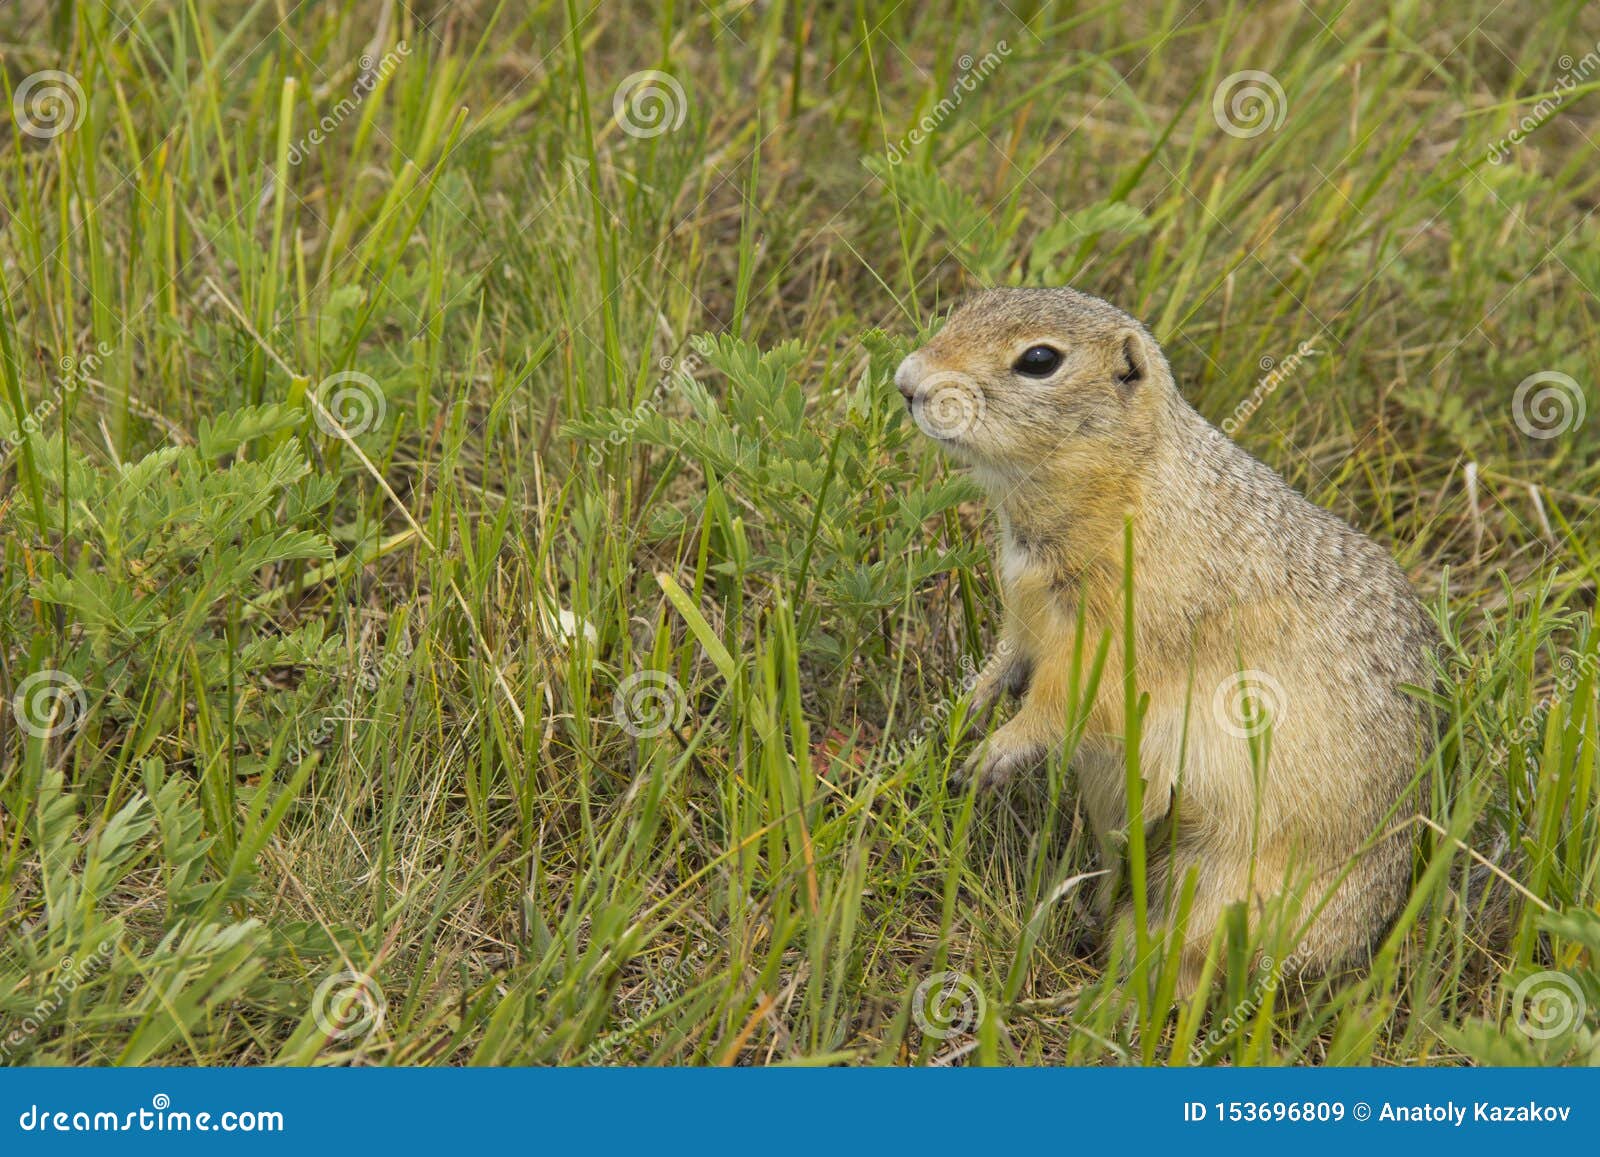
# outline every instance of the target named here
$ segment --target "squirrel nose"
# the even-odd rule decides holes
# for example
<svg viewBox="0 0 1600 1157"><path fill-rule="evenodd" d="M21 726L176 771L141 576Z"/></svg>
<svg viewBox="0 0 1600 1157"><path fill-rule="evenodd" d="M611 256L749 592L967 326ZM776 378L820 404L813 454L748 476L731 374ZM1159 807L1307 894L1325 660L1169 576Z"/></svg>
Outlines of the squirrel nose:
<svg viewBox="0 0 1600 1157"><path fill-rule="evenodd" d="M918 354L914 353L905 358L899 366L894 377L895 384L900 394L909 403L914 397L917 383L922 375L922 365Z"/></svg>

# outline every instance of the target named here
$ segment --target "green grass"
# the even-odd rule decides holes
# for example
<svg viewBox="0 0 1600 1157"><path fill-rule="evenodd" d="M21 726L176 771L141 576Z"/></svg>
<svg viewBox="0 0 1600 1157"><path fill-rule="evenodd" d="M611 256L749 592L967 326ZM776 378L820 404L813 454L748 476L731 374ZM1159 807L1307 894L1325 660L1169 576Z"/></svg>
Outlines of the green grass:
<svg viewBox="0 0 1600 1157"><path fill-rule="evenodd" d="M37 430L0 453L0 692L32 705L0 715L0 1056L10 1063L1553 1063L1600 1058L1600 802L1593 605L1600 551L1600 224L1596 73L1562 84L1600 44L1600 18L1579 3L1301 3L898 5L475 3L23 3L0 7L5 102L41 69L69 72L83 93L59 135L31 135L14 115L0 145L0 435ZM1148 319L1194 404L1303 490L1393 548L1451 639L1447 742L1418 771L1435 783L1410 902L1369 968L1297 988L1253 972L1244 919L1218 947L1215 992L1175 1008L1159 956L1107 963L1083 903L1095 862L1067 768L1000 798L950 792L969 671L993 643L999 602L978 495L909 424L887 376L962 290L1021 282L1076 284ZM1250 137L1222 131L1213 95L1242 70L1270 73L1282 122ZM1552 438L1531 437L1517 384L1539 372L1569 375L1589 411ZM647 68L675 76L662 133L632 135L612 112L618 84ZM915 990L936 973L958 973L970 1015L947 1037L917 1024ZM1514 1027L1562 1011L1539 994L1581 995L1588 1011L1548 1037ZM1563 102L1517 144L1507 134L1557 88ZM619 686L644 712L619 723Z"/></svg>

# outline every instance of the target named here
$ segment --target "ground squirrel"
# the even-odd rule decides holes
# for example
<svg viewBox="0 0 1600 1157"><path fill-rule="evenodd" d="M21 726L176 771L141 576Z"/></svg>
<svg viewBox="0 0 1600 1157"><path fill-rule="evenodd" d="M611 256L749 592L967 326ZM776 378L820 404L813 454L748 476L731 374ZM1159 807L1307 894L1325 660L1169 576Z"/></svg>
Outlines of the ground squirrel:
<svg viewBox="0 0 1600 1157"><path fill-rule="evenodd" d="M1149 695L1140 739L1151 920L1157 932L1190 868L1197 868L1198 888L1183 935L1180 984L1193 990L1223 910L1244 899L1254 921L1267 912L1304 931L1294 957L1303 969L1321 971L1362 960L1397 909L1409 885L1411 840L1391 833L1421 806L1427 779L1419 773L1433 736L1427 708L1406 686L1433 685L1437 630L1387 551L1302 495L1206 421L1180 395L1159 345L1139 322L1106 302L1066 288L984 291L958 309L939 333L901 363L894 380L920 427L971 469L988 494L1001 526L1000 570L1005 606L1001 659L988 665L973 692L973 712L983 716L1004 691L1022 696L1015 715L992 732L959 774L993 787L1061 747L1069 725L1068 684L1078 618L1084 618L1089 651L1109 633L1108 657L1073 759L1083 806L1110 866L1118 865L1128 823L1124 748L1124 527L1131 518L1135 582L1135 664L1139 690ZM1105 908L1120 900L1124 932L1132 927L1129 901L1115 882L1101 894Z"/></svg>

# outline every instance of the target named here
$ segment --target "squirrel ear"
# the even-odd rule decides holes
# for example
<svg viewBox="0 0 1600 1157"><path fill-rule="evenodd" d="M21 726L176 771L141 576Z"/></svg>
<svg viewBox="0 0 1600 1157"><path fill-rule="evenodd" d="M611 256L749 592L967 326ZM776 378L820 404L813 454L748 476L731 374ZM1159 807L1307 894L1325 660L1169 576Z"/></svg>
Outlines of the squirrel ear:
<svg viewBox="0 0 1600 1157"><path fill-rule="evenodd" d="M1117 381L1130 390L1147 378L1149 372L1148 353L1142 338L1135 331L1127 330L1120 336L1116 375Z"/></svg>

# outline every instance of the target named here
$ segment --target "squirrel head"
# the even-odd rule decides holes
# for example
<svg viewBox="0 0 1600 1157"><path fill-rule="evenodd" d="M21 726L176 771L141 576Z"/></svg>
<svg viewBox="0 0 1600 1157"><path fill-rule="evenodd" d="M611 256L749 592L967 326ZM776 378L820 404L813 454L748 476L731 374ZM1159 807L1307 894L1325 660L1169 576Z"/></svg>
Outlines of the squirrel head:
<svg viewBox="0 0 1600 1157"><path fill-rule="evenodd" d="M1175 388L1170 371L1153 337L1137 320L1103 300L1066 288L1009 288L981 292L958 306L938 333L899 365L894 381L919 427L948 451L998 482L1039 472L1079 474L1149 451Z"/></svg>

